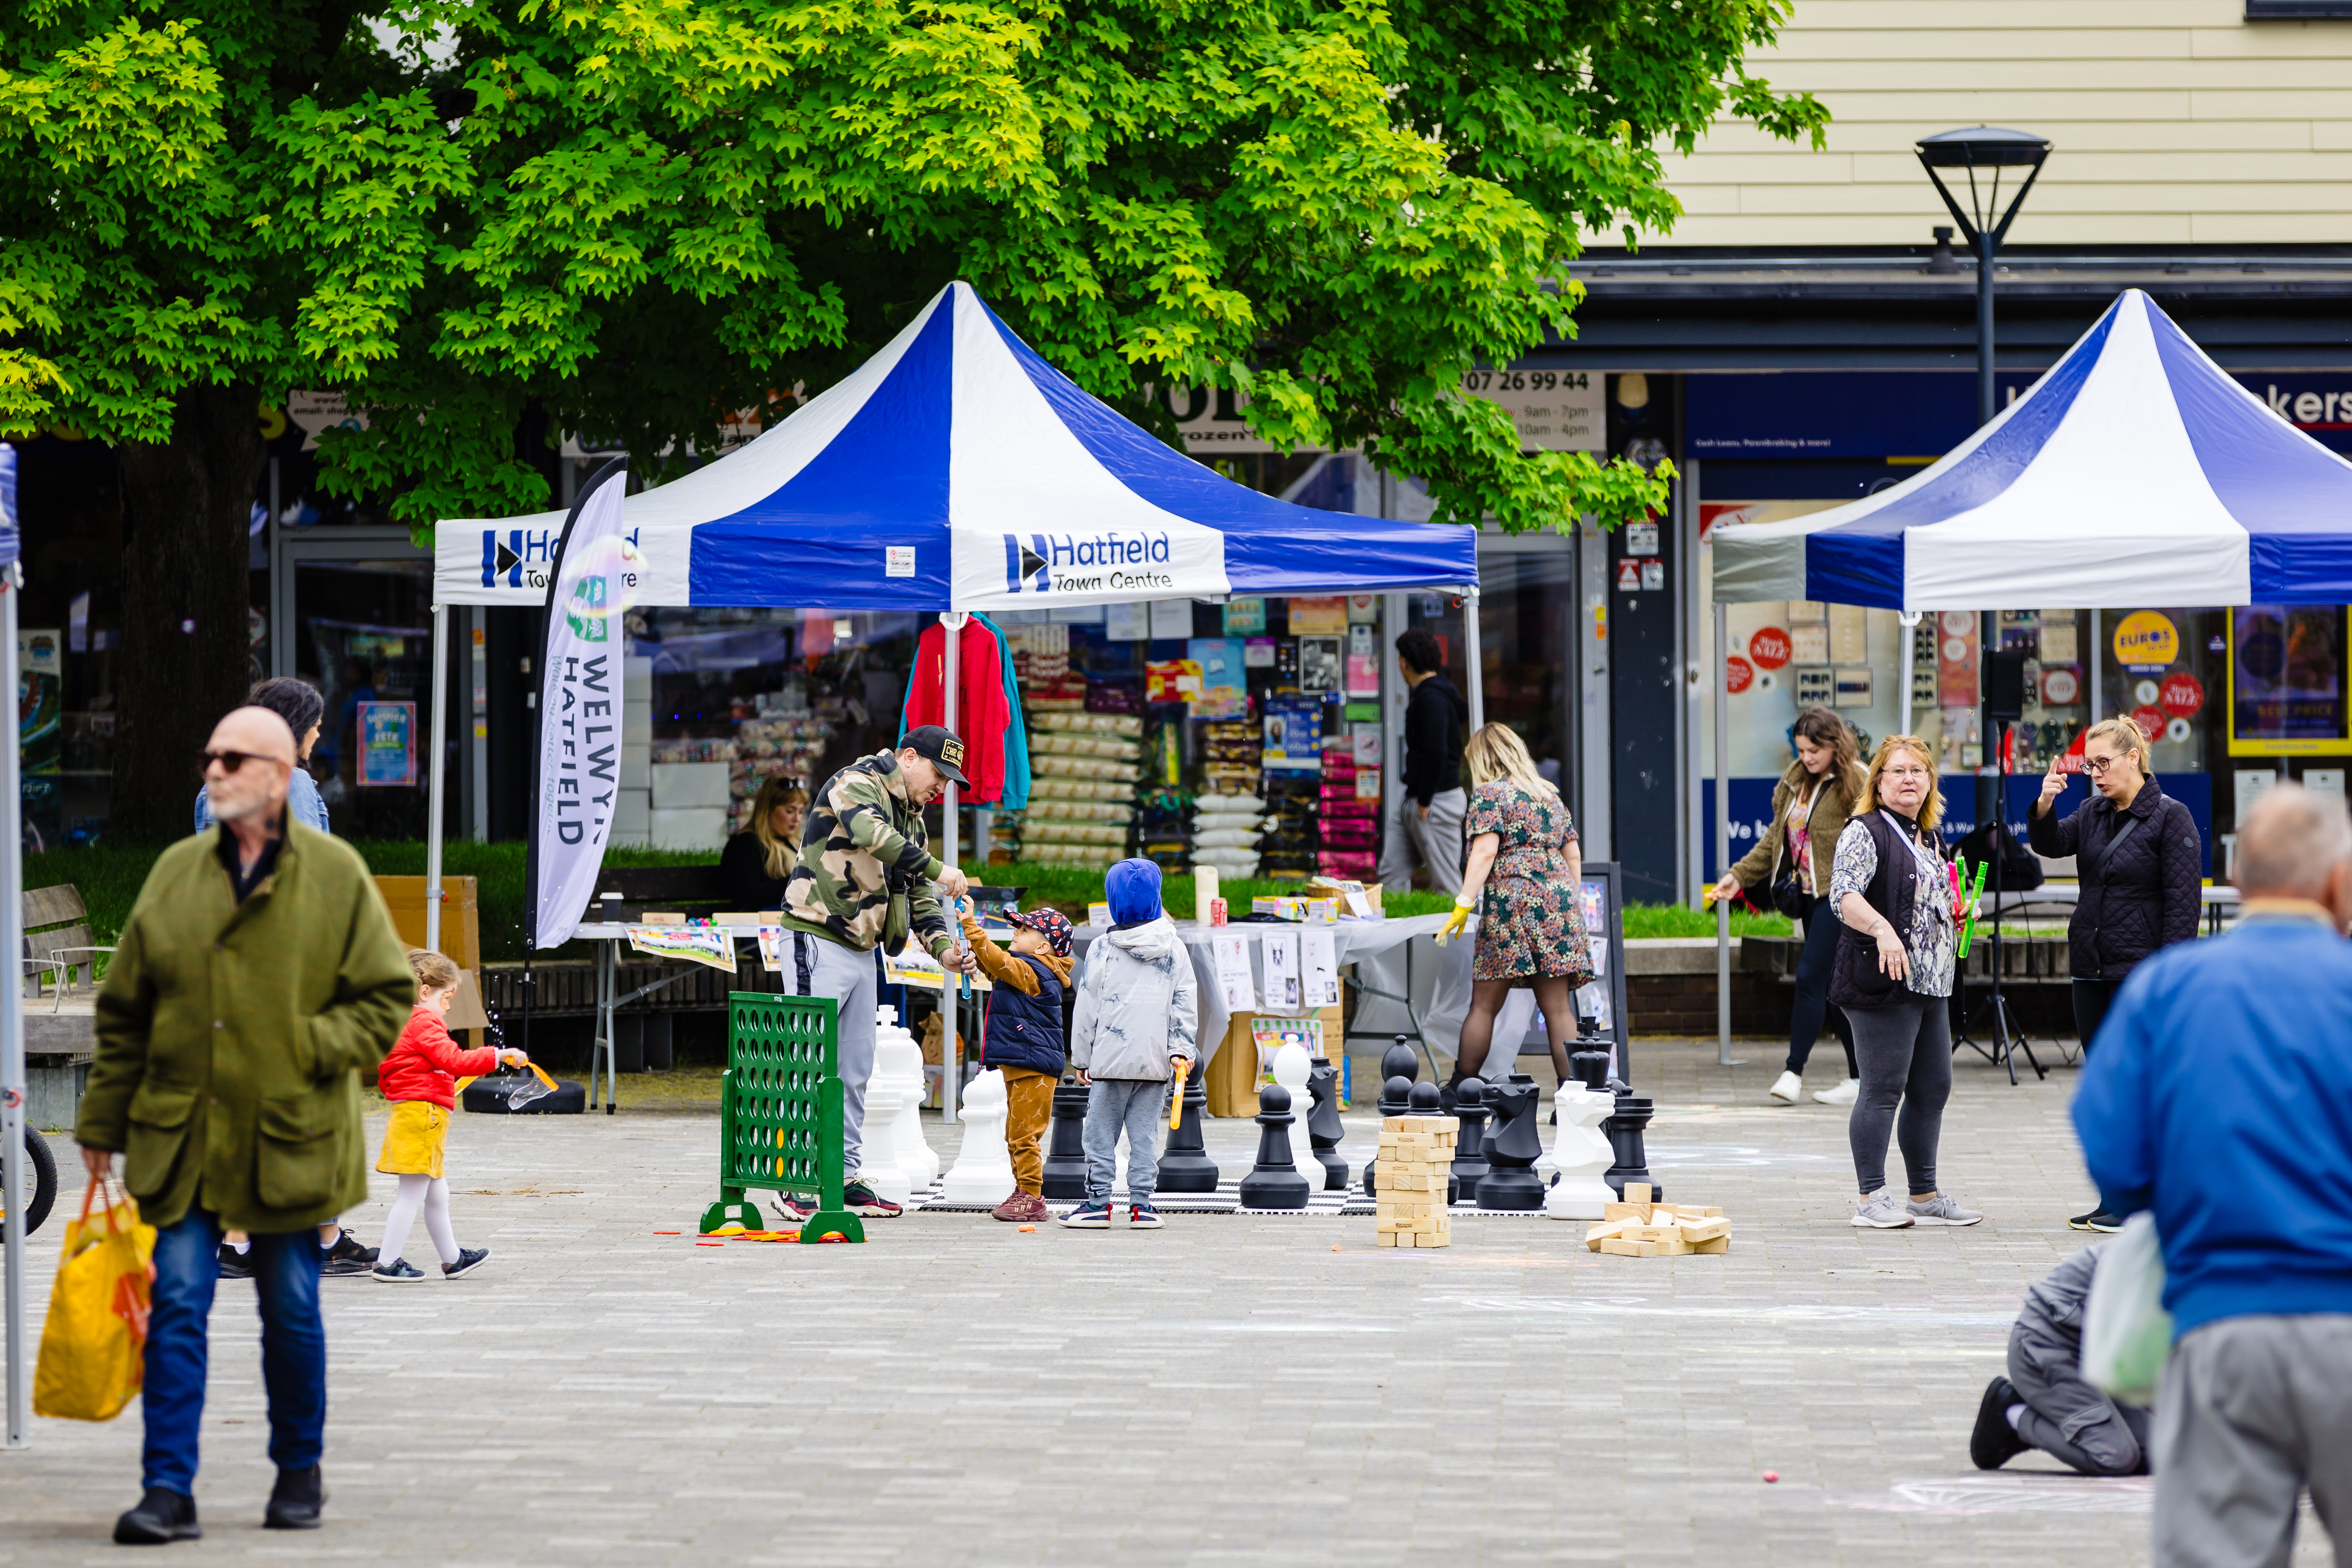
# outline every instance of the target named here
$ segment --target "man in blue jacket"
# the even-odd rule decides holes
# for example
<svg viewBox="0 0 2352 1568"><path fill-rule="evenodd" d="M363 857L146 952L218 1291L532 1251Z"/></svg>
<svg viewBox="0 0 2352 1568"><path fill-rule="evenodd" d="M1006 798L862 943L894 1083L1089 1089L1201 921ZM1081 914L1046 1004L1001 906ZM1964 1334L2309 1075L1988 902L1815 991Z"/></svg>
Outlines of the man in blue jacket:
<svg viewBox="0 0 2352 1568"><path fill-rule="evenodd" d="M2352 1533L2352 832L2342 800L2278 784L2239 826L2236 879L2245 898L2242 920L2226 936L2159 951L2135 969L2104 1022L2073 1110L2088 1167L2111 1213L2152 1211L2161 1239L2176 1339L2156 1405L2154 1560L2158 1568L2285 1563L2290 1553L2300 1492L2307 1484L2346 1560Z"/></svg>

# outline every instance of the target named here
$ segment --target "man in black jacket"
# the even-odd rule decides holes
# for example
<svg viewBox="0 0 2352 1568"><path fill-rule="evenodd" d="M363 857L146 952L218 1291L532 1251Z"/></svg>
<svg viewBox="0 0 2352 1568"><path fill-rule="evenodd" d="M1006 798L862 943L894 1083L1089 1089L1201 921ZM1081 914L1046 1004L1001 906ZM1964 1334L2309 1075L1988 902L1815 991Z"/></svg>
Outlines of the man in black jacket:
<svg viewBox="0 0 2352 1568"><path fill-rule="evenodd" d="M1427 866L1432 888L1453 894L1460 890L1464 854L1463 826L1467 799L1462 785L1462 757L1467 736L1467 701L1442 671L1444 660L1433 635L1417 626L1401 635L1396 641L1401 673L1411 691L1405 716L1403 763L1396 787L1378 877L1384 887L1401 891L1409 887L1415 864Z"/></svg>

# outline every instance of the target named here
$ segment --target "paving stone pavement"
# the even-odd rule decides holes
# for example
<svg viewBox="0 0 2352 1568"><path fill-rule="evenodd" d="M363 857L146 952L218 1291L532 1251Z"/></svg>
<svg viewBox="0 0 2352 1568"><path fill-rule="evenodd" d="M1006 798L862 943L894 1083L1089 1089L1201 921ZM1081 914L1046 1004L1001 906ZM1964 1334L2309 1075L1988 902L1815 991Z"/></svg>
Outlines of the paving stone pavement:
<svg viewBox="0 0 2352 1568"><path fill-rule="evenodd" d="M2063 1226L2090 1197L2064 1116L2074 1072L2018 1086L1964 1055L1942 1144L1944 1184L1989 1218L1973 1229L1853 1230L1843 1111L1764 1103L1780 1052L1759 1041L1727 1073L1706 1042L1637 1046L1636 1080L1660 1101L1650 1155L1670 1199L1721 1204L1737 1226L1729 1255L1643 1260L1587 1254L1576 1224L1459 1217L1449 1250L1377 1249L1370 1218L1174 1216L1160 1233L1023 1232L978 1215L930 1215L875 1223L866 1247L694 1246L688 1231L712 1192L718 1123L707 1114L459 1120L448 1155L460 1240L495 1249L476 1277L403 1289L330 1279L329 1525L306 1537L257 1528L270 1476L249 1285L222 1287L198 1499L209 1535L171 1560L852 1565L1260 1563L1993 1564L2147 1561L2147 1482L2081 1480L2032 1456L1990 1478L1969 1466L1966 1435L2023 1287L2085 1239ZM118 1562L110 1522L137 1495L137 1412L103 1426L37 1420L29 1450L0 1454L0 1564ZM1228 1170L1248 1164L1255 1128L1222 1121L1208 1142ZM58 1227L35 1237L34 1313L46 1300ZM380 1176L355 1227L373 1244L393 1184ZM2307 1513L2297 1563L2326 1561L2326 1537ZM1345 1152L1360 1166L1375 1122L1353 1113ZM930 1124L934 1146L951 1161L958 1130Z"/></svg>

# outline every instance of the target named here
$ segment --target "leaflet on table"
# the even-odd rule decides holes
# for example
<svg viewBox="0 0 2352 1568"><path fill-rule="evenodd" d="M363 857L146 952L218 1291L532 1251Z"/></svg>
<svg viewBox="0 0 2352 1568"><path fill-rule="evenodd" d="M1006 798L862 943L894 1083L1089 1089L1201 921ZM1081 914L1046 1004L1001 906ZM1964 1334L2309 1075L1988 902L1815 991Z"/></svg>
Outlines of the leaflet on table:
<svg viewBox="0 0 2352 1568"><path fill-rule="evenodd" d="M1260 943L1264 972L1265 1005L1269 1012L1295 1014L1303 1010L1303 992L1296 931L1268 931Z"/></svg>
<svg viewBox="0 0 2352 1568"><path fill-rule="evenodd" d="M933 989L945 989L952 979L959 987L964 977L960 974L950 977L931 953L911 940L903 951L896 956L884 952L884 969L886 984L912 984ZM992 988L984 976L975 971L970 977L973 990L984 991Z"/></svg>
<svg viewBox="0 0 2352 1568"><path fill-rule="evenodd" d="M1331 930L1309 924L1298 931L1303 977L1303 998L1305 1006L1310 1009L1335 1006L1341 1001L1336 957L1336 935Z"/></svg>
<svg viewBox="0 0 2352 1568"><path fill-rule="evenodd" d="M701 963L731 973L736 968L732 940L728 931L707 921L690 921L684 924L655 926L635 925L625 928L633 951L655 956Z"/></svg>
<svg viewBox="0 0 2352 1568"><path fill-rule="evenodd" d="M782 960L782 944L784 934L782 928L764 925L758 928L756 939L763 968L767 973L782 973L783 968Z"/></svg>
<svg viewBox="0 0 2352 1568"><path fill-rule="evenodd" d="M1221 935L1211 939L1213 972L1228 1015L1257 1011L1257 1001L1252 973L1248 941L1241 935Z"/></svg>

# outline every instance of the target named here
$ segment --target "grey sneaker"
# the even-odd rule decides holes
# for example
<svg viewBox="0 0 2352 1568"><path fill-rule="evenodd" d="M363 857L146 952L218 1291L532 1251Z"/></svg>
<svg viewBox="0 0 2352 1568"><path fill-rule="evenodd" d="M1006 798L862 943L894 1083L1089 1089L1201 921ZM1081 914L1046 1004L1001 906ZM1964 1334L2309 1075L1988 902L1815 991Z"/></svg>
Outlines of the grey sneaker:
<svg viewBox="0 0 2352 1568"><path fill-rule="evenodd" d="M1905 1212L1905 1206L1897 1203L1890 1189L1883 1189L1864 1199L1850 1222L1856 1227L1885 1228L1908 1228L1916 1223L1914 1214Z"/></svg>
<svg viewBox="0 0 2352 1568"><path fill-rule="evenodd" d="M1910 1218L1922 1225L1969 1226L1979 1223L1984 1218L1980 1213L1965 1209L1946 1194L1939 1193L1926 1203L1906 1201L1905 1209Z"/></svg>

